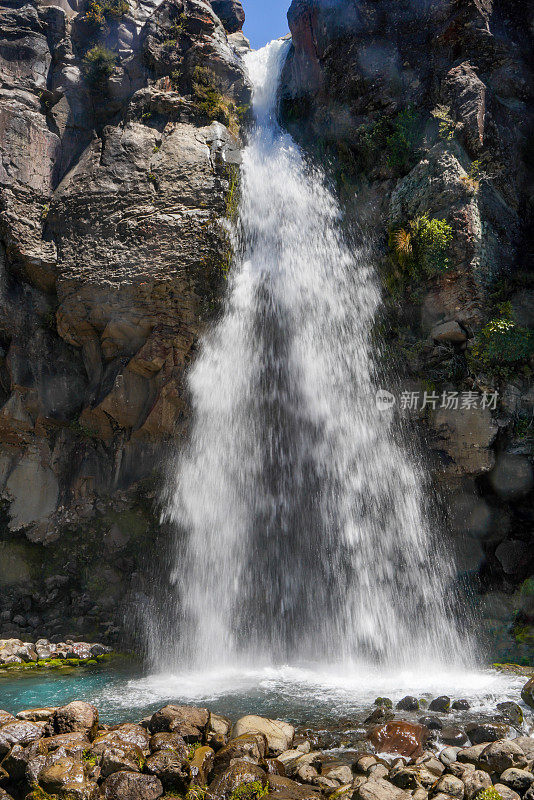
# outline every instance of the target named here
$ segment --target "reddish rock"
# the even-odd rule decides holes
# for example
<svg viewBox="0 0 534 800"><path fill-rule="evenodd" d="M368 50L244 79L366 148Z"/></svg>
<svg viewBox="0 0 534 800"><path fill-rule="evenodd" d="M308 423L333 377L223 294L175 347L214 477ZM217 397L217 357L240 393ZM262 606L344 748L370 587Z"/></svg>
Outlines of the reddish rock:
<svg viewBox="0 0 534 800"><path fill-rule="evenodd" d="M403 721L391 721L374 728L368 733L368 737L378 753L395 753L405 757L416 758L422 753L425 744L430 734L429 730L424 726Z"/></svg>

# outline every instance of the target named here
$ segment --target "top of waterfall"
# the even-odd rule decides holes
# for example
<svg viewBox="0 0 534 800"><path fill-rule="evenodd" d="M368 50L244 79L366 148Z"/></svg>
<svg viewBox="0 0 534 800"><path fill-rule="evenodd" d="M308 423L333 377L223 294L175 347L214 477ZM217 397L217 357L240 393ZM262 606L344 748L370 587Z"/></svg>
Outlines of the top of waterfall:
<svg viewBox="0 0 534 800"><path fill-rule="evenodd" d="M256 119L261 121L275 114L280 74L290 47L291 39L276 39L260 50L253 51L245 56L245 61L253 87L253 107Z"/></svg>

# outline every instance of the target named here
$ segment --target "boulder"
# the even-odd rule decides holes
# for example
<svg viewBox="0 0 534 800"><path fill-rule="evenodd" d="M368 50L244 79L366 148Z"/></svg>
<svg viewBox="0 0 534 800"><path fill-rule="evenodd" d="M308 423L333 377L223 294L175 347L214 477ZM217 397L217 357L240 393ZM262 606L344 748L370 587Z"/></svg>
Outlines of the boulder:
<svg viewBox="0 0 534 800"><path fill-rule="evenodd" d="M170 733L163 732L152 735L149 742L150 751L153 753L163 750L172 750L186 757L189 752L189 747L181 735L176 733Z"/></svg>
<svg viewBox="0 0 534 800"><path fill-rule="evenodd" d="M232 737L235 738L243 734L254 733L259 733L264 735L267 741L268 747L272 754L277 755L290 749L295 733L294 727L288 723L279 720L275 720L253 715L247 715L237 721L232 730Z"/></svg>
<svg viewBox="0 0 534 800"><path fill-rule="evenodd" d="M236 789L244 784L259 782L265 786L267 783L267 774L262 768L257 765L244 760L235 759L227 769L215 778L209 786L209 795L217 800L228 800Z"/></svg>
<svg viewBox="0 0 534 800"><path fill-rule="evenodd" d="M146 756L150 751L150 746L151 738L149 733L140 725L132 723L126 723L104 733L98 734L93 741L93 751L98 748L102 751L101 746L112 747L119 747L132 745L139 748ZM183 738L179 740L183 743Z"/></svg>
<svg viewBox="0 0 534 800"><path fill-rule="evenodd" d="M80 761L75 761L67 757L62 757L53 764L41 770L38 778L39 784L46 793L55 795L66 800L90 800L97 792L97 783L87 780L84 771L84 764Z"/></svg>
<svg viewBox="0 0 534 800"><path fill-rule="evenodd" d="M45 722L49 720L52 715L57 709L57 707L46 707L44 708L39 708L24 710L17 713L15 718L33 722Z"/></svg>
<svg viewBox="0 0 534 800"><path fill-rule="evenodd" d="M465 732L458 728L452 727L444 727L440 734L440 738L445 744L453 746L465 746L468 742L468 738Z"/></svg>
<svg viewBox="0 0 534 800"><path fill-rule="evenodd" d="M48 737L41 741L48 753L60 750L70 756L75 757L79 756L91 748L91 743L87 736L80 732L73 732L75 733L58 734L54 736Z"/></svg>
<svg viewBox="0 0 534 800"><path fill-rule="evenodd" d="M0 710L0 727L9 722L15 721L16 718L8 712L3 710Z"/></svg>
<svg viewBox="0 0 534 800"><path fill-rule="evenodd" d="M523 713L521 707L516 703L509 701L507 702L497 703L497 708L503 717L508 720L511 724L519 726L523 725Z"/></svg>
<svg viewBox="0 0 534 800"><path fill-rule="evenodd" d="M465 699L458 699L454 701L453 702L451 706L454 710L467 710L471 707L469 701Z"/></svg>
<svg viewBox="0 0 534 800"><path fill-rule="evenodd" d="M446 696L440 696L440 697L433 699L429 706L429 710L444 713L450 712L451 702L450 697Z"/></svg>
<svg viewBox="0 0 534 800"><path fill-rule="evenodd" d="M356 791L356 797L360 800L409 800L410 794L399 788L388 781L383 779L370 779L361 785Z"/></svg>
<svg viewBox="0 0 534 800"><path fill-rule="evenodd" d="M530 787L534 782L534 774L527 770L513 767L504 771L500 776L500 782L504 784L522 796Z"/></svg>
<svg viewBox="0 0 534 800"><path fill-rule="evenodd" d="M502 454L498 459L493 469L489 475L489 479L492 487L501 499L508 501L524 496L531 490L534 485L534 473L531 465L525 456Z"/></svg>
<svg viewBox="0 0 534 800"><path fill-rule="evenodd" d="M418 723L426 727L431 731L441 731L443 728L443 723L439 718L435 716L426 715L419 718Z"/></svg>
<svg viewBox="0 0 534 800"><path fill-rule="evenodd" d="M534 737L530 736L523 736L521 737L517 737L513 740L515 744L521 748L529 761L534 761Z"/></svg>
<svg viewBox="0 0 534 800"><path fill-rule="evenodd" d="M163 787L161 782L157 777L150 775L145 775L133 772L124 771L114 773L105 779L101 787L101 794L104 800L157 800L163 793Z"/></svg>
<svg viewBox="0 0 534 800"><path fill-rule="evenodd" d="M194 783L205 787L209 782L213 769L215 752L210 746L204 746L196 749L190 762L191 777Z"/></svg>
<svg viewBox="0 0 534 800"><path fill-rule="evenodd" d="M161 782L166 792L173 790L181 793L185 793L189 784L191 776L191 766L187 758L177 753L170 750L161 750L148 757L145 765L145 769L149 774L157 776Z"/></svg>
<svg viewBox="0 0 534 800"><path fill-rule="evenodd" d="M223 24L227 32L231 34L241 31L245 20L245 13L242 4L239 0L209 0L212 8Z"/></svg>
<svg viewBox="0 0 534 800"><path fill-rule="evenodd" d="M463 800L464 796L464 784L462 780L452 775L443 775L434 786L433 791L437 793L442 793L447 796L457 798L459 800Z"/></svg>
<svg viewBox="0 0 534 800"><path fill-rule="evenodd" d="M374 728L368 733L368 737L377 752L396 753L402 756L416 757L422 753L424 745L430 736L427 728L421 725L402 721L392 721Z"/></svg>
<svg viewBox="0 0 534 800"><path fill-rule="evenodd" d="M495 791L501 796L502 800L520 800L519 794L504 784L500 783L496 783L494 786Z"/></svg>
<svg viewBox="0 0 534 800"><path fill-rule="evenodd" d="M193 743L202 741L208 727L210 715L208 709L188 706L182 706L168 705L155 713L151 718L149 725L150 733L165 732L178 733L184 738L186 742Z"/></svg>
<svg viewBox="0 0 534 800"><path fill-rule="evenodd" d="M411 711L415 711L419 709L419 703L418 699L412 696L404 696L396 705L397 710Z"/></svg>
<svg viewBox="0 0 534 800"><path fill-rule="evenodd" d="M534 677L527 681L523 688L521 692L521 697L527 706L534 709Z"/></svg>
<svg viewBox="0 0 534 800"><path fill-rule="evenodd" d="M233 759L246 759L253 763L258 763L266 756L267 748L266 740L264 735L259 733L253 734L244 734L234 739L231 739L226 746L221 749L215 754L214 763L214 771L216 775L226 770ZM303 757L299 750L297 758Z"/></svg>
<svg viewBox="0 0 534 800"><path fill-rule="evenodd" d="M500 740L489 744L481 753L478 760L478 768L485 770L490 774L494 773L501 774L506 770L513 767L522 768L527 766L528 761L522 749L511 740Z"/></svg>
<svg viewBox="0 0 534 800"><path fill-rule="evenodd" d="M482 770L473 770L466 774L463 779L464 783L465 795L466 800L472 800L477 796L479 792L491 786L492 782L488 773Z"/></svg>
<svg viewBox="0 0 534 800"><path fill-rule="evenodd" d="M20 720L6 723L0 727L0 758L6 755L14 744L19 744L25 746L39 739L43 736L43 730L41 726L29 721Z"/></svg>
<svg viewBox="0 0 534 800"><path fill-rule="evenodd" d="M104 779L115 772L124 771L141 772L145 761L142 751L135 745L130 744L122 747L107 747L102 753L100 762L101 774ZM97 756L92 750L90 755Z"/></svg>
<svg viewBox="0 0 534 800"><path fill-rule="evenodd" d="M506 737L509 732L509 726L502 723L487 723L477 724L466 725L466 731L471 742L475 745L486 743L495 742Z"/></svg>
<svg viewBox="0 0 534 800"><path fill-rule="evenodd" d="M74 701L66 705L57 709L51 718L50 723L54 731L59 734L77 732L83 733L91 740L95 738L98 728L98 711L94 705L82 701Z"/></svg>
<svg viewBox="0 0 534 800"><path fill-rule="evenodd" d="M461 343L467 341L467 335L464 329L455 321L448 321L434 326L431 331L431 336L434 341L441 342L446 342Z"/></svg>
<svg viewBox="0 0 534 800"><path fill-rule="evenodd" d="M269 775L268 780L269 796L273 798L280 798L280 800L317 800L321 796L316 788L308 786L304 786L284 776L273 775Z"/></svg>

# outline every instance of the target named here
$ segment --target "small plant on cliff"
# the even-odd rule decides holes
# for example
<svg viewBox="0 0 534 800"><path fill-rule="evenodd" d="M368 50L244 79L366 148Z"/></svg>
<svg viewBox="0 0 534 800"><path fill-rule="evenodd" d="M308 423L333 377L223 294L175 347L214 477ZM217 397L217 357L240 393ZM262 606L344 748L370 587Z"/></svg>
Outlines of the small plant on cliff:
<svg viewBox="0 0 534 800"><path fill-rule="evenodd" d="M456 128L456 124L450 115L450 106L438 105L431 113L434 118L438 121L439 137L445 141L450 141L453 139Z"/></svg>
<svg viewBox="0 0 534 800"><path fill-rule="evenodd" d="M192 784L188 790L185 796L185 800L205 800L208 790L207 786L201 786Z"/></svg>
<svg viewBox="0 0 534 800"><path fill-rule="evenodd" d="M401 271L415 278L419 277L423 274L430 276L446 271L450 265L449 252L452 239L452 227L445 221L429 217L427 213L410 221L407 227L394 230L390 233L390 248L394 259Z"/></svg>
<svg viewBox="0 0 534 800"><path fill-rule="evenodd" d="M460 178L466 187L474 193L476 193L480 186L480 181L482 177L481 164L481 160L474 160L470 166L467 175Z"/></svg>
<svg viewBox="0 0 534 800"><path fill-rule="evenodd" d="M507 373L510 365L517 365L521 362L527 361L534 353L534 336L533 332L515 322L510 303L505 303L497 307L501 315L492 319L478 332L470 355L470 359L474 366L479 365L497 374L502 373Z"/></svg>
<svg viewBox="0 0 534 800"><path fill-rule="evenodd" d="M268 786L264 786L260 781L254 781L249 783L242 783L234 790L230 796L230 800L260 800L266 796L269 792Z"/></svg>
<svg viewBox="0 0 534 800"><path fill-rule="evenodd" d="M418 148L421 132L421 120L419 114L412 108L407 108L399 113L393 121L393 132L385 139L388 151L388 163L395 171L406 172L413 167L417 159Z"/></svg>
<svg viewBox="0 0 534 800"><path fill-rule="evenodd" d="M113 19L119 19L129 12L129 4L128 0L91 0L88 8L85 14L85 21L96 27L103 27L108 20Z"/></svg>
<svg viewBox="0 0 534 800"><path fill-rule="evenodd" d="M199 108L209 119L218 121L228 126L230 118L228 105L225 100L221 92L217 77L211 70L205 67L197 66L193 72L192 87L193 93L197 99Z"/></svg>
<svg viewBox="0 0 534 800"><path fill-rule="evenodd" d="M102 88L106 83L113 71L116 60L115 54L102 45L96 45L84 55L82 66L85 78L88 84L94 88Z"/></svg>

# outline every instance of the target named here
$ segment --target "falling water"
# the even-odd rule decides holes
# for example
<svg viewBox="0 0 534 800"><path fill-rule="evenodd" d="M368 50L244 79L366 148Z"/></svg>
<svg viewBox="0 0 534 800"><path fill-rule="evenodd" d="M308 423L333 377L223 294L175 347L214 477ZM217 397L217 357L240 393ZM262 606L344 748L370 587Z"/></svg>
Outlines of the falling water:
<svg viewBox="0 0 534 800"><path fill-rule="evenodd" d="M420 475L393 436L391 414L376 410L371 328L381 300L367 251L349 246L341 230L340 209L322 174L309 166L297 145L276 121L276 94L287 43L277 42L247 57L253 86L256 123L244 152L240 209L241 253L234 266L223 316L206 337L189 379L194 415L190 446L178 459L169 484L166 515L176 526L178 540L174 572L176 599L169 649L158 657L160 666L172 664L299 663L306 659L324 663L412 664L417 660L438 663L466 659L467 643L460 640L446 595L454 570L440 555L425 515Z"/></svg>

